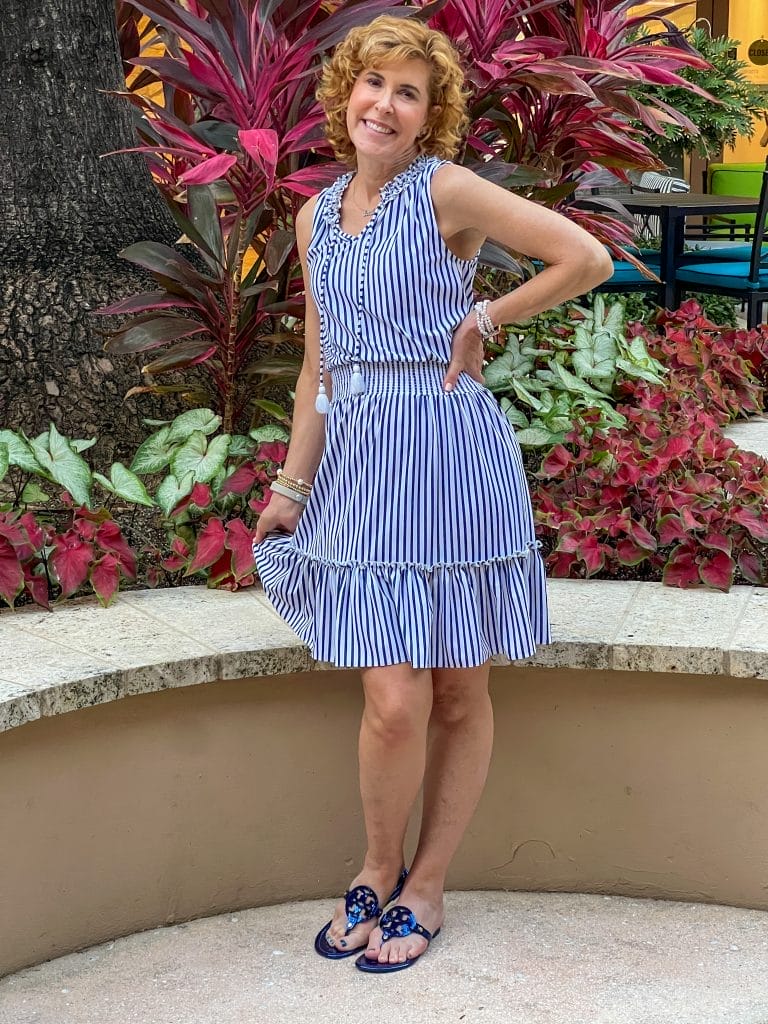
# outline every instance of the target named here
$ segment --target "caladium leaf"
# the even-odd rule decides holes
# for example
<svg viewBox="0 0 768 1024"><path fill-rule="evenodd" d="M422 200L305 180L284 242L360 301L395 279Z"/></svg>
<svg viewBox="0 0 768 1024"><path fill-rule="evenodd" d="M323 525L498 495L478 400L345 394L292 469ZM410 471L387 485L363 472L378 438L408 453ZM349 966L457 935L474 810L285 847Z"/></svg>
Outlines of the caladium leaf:
<svg viewBox="0 0 768 1024"><path fill-rule="evenodd" d="M63 597L70 596L83 585L87 578L95 554L93 545L82 539L76 530L70 530L65 534L56 538L54 544L54 550L50 558L50 563L61 587Z"/></svg>
<svg viewBox="0 0 768 1024"><path fill-rule="evenodd" d="M0 442L0 481L2 481L7 474L10 464L10 459L9 448L7 444L1 441Z"/></svg>
<svg viewBox="0 0 768 1024"><path fill-rule="evenodd" d="M224 464L228 455L230 435L226 434L219 435L211 439L210 444L202 431L193 431L185 443L177 450L171 461L171 467L178 480L191 471L195 482L206 482L212 479Z"/></svg>
<svg viewBox="0 0 768 1024"><path fill-rule="evenodd" d="M254 571L256 567L252 547L254 532L248 529L240 518L236 518L227 522L226 527L225 547L232 552L232 560L231 565L232 573L237 581Z"/></svg>
<svg viewBox="0 0 768 1024"><path fill-rule="evenodd" d="M224 526L221 520L214 517L207 522L197 539L197 543L194 556L185 574L190 575L198 571L204 570L212 565L221 557L225 550L226 535Z"/></svg>
<svg viewBox="0 0 768 1024"><path fill-rule="evenodd" d="M188 411L177 416L170 425L167 440L171 443L186 441L192 432L199 431L206 435L214 433L221 424L221 417L215 414L211 409L197 408Z"/></svg>
<svg viewBox="0 0 768 1024"><path fill-rule="evenodd" d="M194 485L194 479L193 472L188 472L180 481L172 474L167 475L157 489L155 496L156 502L161 509L166 518L170 518L173 511L180 502L189 495Z"/></svg>
<svg viewBox="0 0 768 1024"><path fill-rule="evenodd" d="M93 564L90 571L89 578L94 591L103 607L109 606L118 591L120 577L117 558L113 553L108 553Z"/></svg>
<svg viewBox="0 0 768 1024"><path fill-rule="evenodd" d="M14 546L4 537L0 535L0 597L12 608L16 598L24 586L24 573Z"/></svg>
<svg viewBox="0 0 768 1024"><path fill-rule="evenodd" d="M7 447L10 466L17 466L27 473L38 473L41 467L36 458L33 449L26 439L10 430L4 429L0 431L0 443Z"/></svg>
<svg viewBox="0 0 768 1024"><path fill-rule="evenodd" d="M68 441L59 433L54 424L51 423L45 444L38 437L33 443L33 449L37 460L52 480L58 483L67 490L77 504L90 508L90 497L92 478L91 471L86 462L71 447Z"/></svg>
<svg viewBox="0 0 768 1024"><path fill-rule="evenodd" d="M136 451L130 467L131 472L138 474L145 474L159 472L169 465L172 456L177 446L177 439L172 437L172 425L166 425L146 439Z"/></svg>

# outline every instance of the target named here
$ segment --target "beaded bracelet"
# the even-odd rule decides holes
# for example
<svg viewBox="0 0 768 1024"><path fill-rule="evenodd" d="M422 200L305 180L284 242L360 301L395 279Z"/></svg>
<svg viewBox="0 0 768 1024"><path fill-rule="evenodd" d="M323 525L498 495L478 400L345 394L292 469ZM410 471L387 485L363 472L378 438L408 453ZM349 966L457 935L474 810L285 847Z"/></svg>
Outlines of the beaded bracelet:
<svg viewBox="0 0 768 1024"><path fill-rule="evenodd" d="M308 483L301 478L292 478L288 476L281 469L277 469L277 473L280 483L300 493L308 495L311 493L312 485Z"/></svg>
<svg viewBox="0 0 768 1024"><path fill-rule="evenodd" d="M306 506L308 502L308 495L301 493L283 485L276 481L270 484L270 489L274 492L283 495L304 506Z"/></svg>
<svg viewBox="0 0 768 1024"><path fill-rule="evenodd" d="M496 336L498 332L498 327L494 325L488 313L489 300L485 299L475 303L473 308L476 316L477 326L483 340L487 340Z"/></svg>

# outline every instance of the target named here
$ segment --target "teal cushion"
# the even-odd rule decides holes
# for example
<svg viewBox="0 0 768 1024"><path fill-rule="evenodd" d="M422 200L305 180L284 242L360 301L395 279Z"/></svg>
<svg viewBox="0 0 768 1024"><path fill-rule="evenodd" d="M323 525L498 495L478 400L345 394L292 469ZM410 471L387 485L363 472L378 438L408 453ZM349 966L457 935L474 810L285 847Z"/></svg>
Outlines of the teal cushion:
<svg viewBox="0 0 768 1024"><path fill-rule="evenodd" d="M692 260L699 262L702 258L720 261L750 261L752 250L751 242L730 246L719 246L683 253L680 259L685 261ZM760 261L768 261L768 242L763 244L763 253Z"/></svg>
<svg viewBox="0 0 768 1024"><path fill-rule="evenodd" d="M676 273L676 280L693 284L708 284L740 290L760 290L768 288L768 267L760 274L757 282L748 281L749 269L749 263L739 262L719 262L714 260L710 263L700 263L681 267Z"/></svg>
<svg viewBox="0 0 768 1024"><path fill-rule="evenodd" d="M617 283L628 284L632 283L643 284L653 287L656 283L643 276L635 267L635 266L627 261L623 261L613 260L614 270L612 277L605 283L612 284ZM655 271L659 268L651 265L650 269Z"/></svg>

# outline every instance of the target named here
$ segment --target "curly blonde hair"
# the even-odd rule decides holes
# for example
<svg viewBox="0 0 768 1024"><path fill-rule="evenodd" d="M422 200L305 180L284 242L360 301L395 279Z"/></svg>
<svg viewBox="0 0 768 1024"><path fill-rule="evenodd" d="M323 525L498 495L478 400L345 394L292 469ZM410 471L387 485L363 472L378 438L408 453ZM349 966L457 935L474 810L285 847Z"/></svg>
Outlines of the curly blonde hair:
<svg viewBox="0 0 768 1024"><path fill-rule="evenodd" d="M331 58L323 67L321 81L316 95L327 116L326 134L337 158L354 168L357 155L347 132L346 111L354 83L363 70L412 59L421 59L430 66L430 91L429 106L440 106L437 113L429 113L426 133L415 141L421 153L450 159L458 152L467 123L464 77L456 51L444 34L413 19L381 15L366 25L353 28L336 48Z"/></svg>

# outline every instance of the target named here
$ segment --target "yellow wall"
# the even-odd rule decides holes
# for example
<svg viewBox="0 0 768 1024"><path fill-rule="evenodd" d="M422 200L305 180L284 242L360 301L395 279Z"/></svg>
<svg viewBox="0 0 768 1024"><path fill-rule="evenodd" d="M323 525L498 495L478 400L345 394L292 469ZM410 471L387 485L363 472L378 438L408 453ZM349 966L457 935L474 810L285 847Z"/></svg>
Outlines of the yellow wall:
<svg viewBox="0 0 768 1024"><path fill-rule="evenodd" d="M751 43L763 37L768 39L768 4L763 0L730 0L729 17L729 35L740 42L737 51L740 59L748 61L747 51ZM735 148L726 150L725 157L726 162L763 162L768 152L768 125L761 119L756 125L755 133L751 141L743 138L738 140ZM747 74L752 81L762 85L768 90L768 64L761 66L749 63ZM762 138L766 137L766 145L760 146Z"/></svg>

